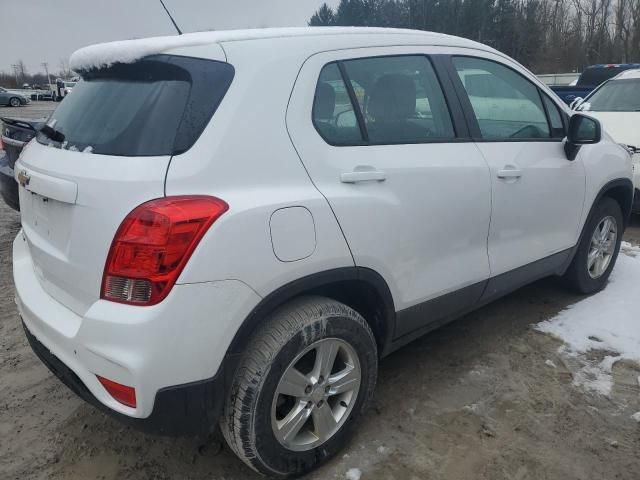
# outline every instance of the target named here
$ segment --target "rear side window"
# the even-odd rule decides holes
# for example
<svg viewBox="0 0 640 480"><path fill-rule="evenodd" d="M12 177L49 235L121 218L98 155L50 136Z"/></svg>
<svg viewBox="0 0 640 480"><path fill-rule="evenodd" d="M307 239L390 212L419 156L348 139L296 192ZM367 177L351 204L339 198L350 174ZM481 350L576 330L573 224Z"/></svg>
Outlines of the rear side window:
<svg viewBox="0 0 640 480"><path fill-rule="evenodd" d="M372 57L329 64L321 72L315 95L313 119L317 130L330 143L335 145L423 143L453 139L455 133L444 95L430 61L424 56L409 56Z"/></svg>
<svg viewBox="0 0 640 480"><path fill-rule="evenodd" d="M511 69L492 61L470 57L453 57L453 63L468 97L483 138L499 140L536 139L551 138L551 133L538 88L531 82ZM480 87L477 80L478 76L483 76L483 85L492 84L496 87Z"/></svg>
<svg viewBox="0 0 640 480"><path fill-rule="evenodd" d="M98 154L125 156L155 156L180 154L189 149L195 142L210 120L229 87L234 75L234 68L225 62L166 55L154 55L132 64L117 64L112 67L83 73L83 80L77 84L47 122L59 135L54 136L58 141L54 142L44 132L38 135L38 142L73 150L88 151Z"/></svg>
<svg viewBox="0 0 640 480"><path fill-rule="evenodd" d="M363 140L354 109L350 100L349 94L337 64L333 63L325 66L321 72L316 89L313 112L313 118L316 128L323 138L332 144L341 145L360 144Z"/></svg>

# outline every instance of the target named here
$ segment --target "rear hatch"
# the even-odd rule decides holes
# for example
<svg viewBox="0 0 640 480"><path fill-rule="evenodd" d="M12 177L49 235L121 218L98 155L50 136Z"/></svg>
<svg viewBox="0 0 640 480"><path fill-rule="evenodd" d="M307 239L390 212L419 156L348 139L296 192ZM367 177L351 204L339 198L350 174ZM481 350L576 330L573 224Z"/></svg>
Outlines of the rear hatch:
<svg viewBox="0 0 640 480"><path fill-rule="evenodd" d="M233 68L224 62L167 55L154 55L131 64L117 64L108 68L83 73L83 78L39 131L35 139L25 147L15 167L16 177L20 183L23 231L27 239L35 271L44 289L54 298L81 316L99 298L101 282L107 254L117 228L128 213L143 202L164 196L164 181L171 157L189 150L209 122L233 78Z"/></svg>

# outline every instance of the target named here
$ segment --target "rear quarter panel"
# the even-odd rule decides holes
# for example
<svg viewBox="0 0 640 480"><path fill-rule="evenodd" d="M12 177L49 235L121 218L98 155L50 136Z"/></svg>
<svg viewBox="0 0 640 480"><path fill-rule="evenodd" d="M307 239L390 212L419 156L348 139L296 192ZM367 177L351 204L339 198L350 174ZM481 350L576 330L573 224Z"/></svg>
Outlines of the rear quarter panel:
<svg viewBox="0 0 640 480"><path fill-rule="evenodd" d="M285 119L288 101L304 57L298 49L291 49L287 40L233 42L222 45L229 61L237 71L234 81L210 123L194 146L187 152L172 159L166 181L166 195L203 194L219 197L229 204L229 210L208 231L179 278L178 283L189 283L231 279L242 280L262 296L295 279L329 269L353 265L353 260L343 235L328 204L312 183L297 154L287 133ZM274 252L270 230L270 218L275 211L286 207L304 207L311 213L315 227L316 247L312 254L296 261L280 261ZM300 225L300 231L306 231L306 226Z"/></svg>

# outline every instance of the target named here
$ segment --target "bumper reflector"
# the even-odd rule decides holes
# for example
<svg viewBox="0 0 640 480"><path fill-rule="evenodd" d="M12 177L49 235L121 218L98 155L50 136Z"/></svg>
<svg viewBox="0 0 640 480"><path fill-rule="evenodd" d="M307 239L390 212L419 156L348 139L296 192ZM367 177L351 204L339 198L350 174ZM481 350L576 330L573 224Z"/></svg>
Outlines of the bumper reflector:
<svg viewBox="0 0 640 480"><path fill-rule="evenodd" d="M132 387L120 384L100 376L96 375L97 378L107 391L115 400L124 405L134 408L136 407L136 398L135 389Z"/></svg>

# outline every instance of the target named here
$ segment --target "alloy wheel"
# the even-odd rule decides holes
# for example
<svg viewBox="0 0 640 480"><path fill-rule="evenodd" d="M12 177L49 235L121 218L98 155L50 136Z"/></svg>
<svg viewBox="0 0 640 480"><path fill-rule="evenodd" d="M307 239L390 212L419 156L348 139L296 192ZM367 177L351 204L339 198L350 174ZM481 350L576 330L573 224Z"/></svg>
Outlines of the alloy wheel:
<svg viewBox="0 0 640 480"><path fill-rule="evenodd" d="M277 386L272 404L271 421L273 432L277 440L286 448L295 451L304 451L318 447L331 438L342 426L349 416L357 399L362 374L357 353L351 345L343 340L335 338L325 338L308 346L292 361L283 374Z"/></svg>
<svg viewBox="0 0 640 480"><path fill-rule="evenodd" d="M615 251L617 240L617 226L615 218L611 216L607 216L599 222L592 236L589 251L587 258L587 268L591 278L596 279L600 277L605 273L611 262Z"/></svg>

